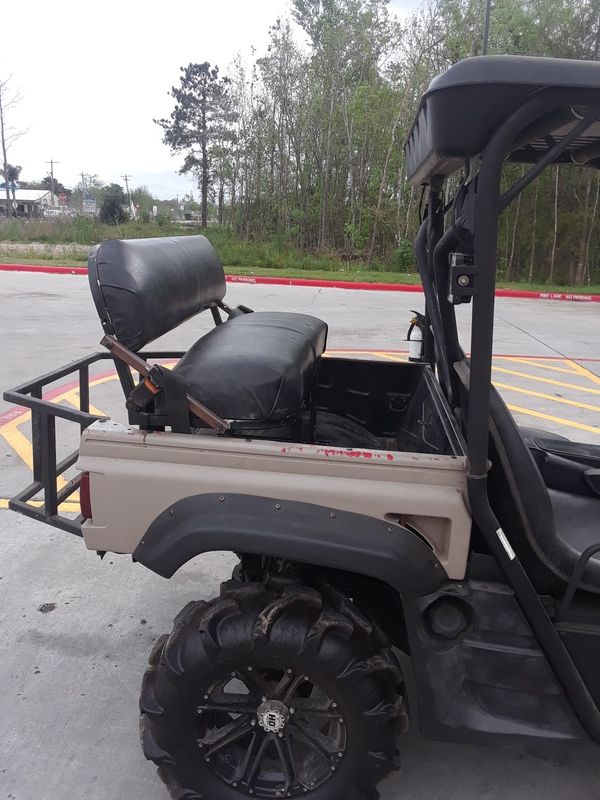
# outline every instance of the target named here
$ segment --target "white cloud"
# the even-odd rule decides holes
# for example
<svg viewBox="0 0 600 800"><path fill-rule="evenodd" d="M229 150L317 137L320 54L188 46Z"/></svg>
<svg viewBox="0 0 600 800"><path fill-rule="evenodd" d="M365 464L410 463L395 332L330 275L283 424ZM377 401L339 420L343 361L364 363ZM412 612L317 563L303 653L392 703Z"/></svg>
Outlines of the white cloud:
<svg viewBox="0 0 600 800"><path fill-rule="evenodd" d="M54 175L68 187L76 184L82 171L98 174L103 180L120 182L124 172L133 175L133 186L146 183L152 192L164 199L195 188L194 180L176 174L183 158L171 156L161 139L161 131L152 119L169 115L173 104L167 92L179 80L179 66L207 60L224 70L238 51L250 61L253 45L260 56L267 42L269 26L289 11L289 0L197 0L193 3L170 3L163 0L30 0L26 3L4 2L2 9L2 41L0 45L0 76L12 75L14 88L20 88L24 99L12 116L13 123L29 130L12 148L8 160L23 167L22 178L30 180L41 179L48 171L47 161L52 158L59 162ZM392 0L391 8L400 15L408 13L418 0Z"/></svg>
<svg viewBox="0 0 600 800"><path fill-rule="evenodd" d="M172 103L167 90L179 80L179 67L192 61L216 63L223 70L237 51L250 58L252 44L261 52L266 43L269 25L288 10L288 0L224 0L217 2L174 3L134 0L91 2L87 0L33 0L27 3L4 3L2 13L3 34L0 49L0 75L12 74L12 86L20 88L24 99L11 118L17 126L30 130L12 146L8 160L23 167L22 178L36 180L48 173L47 159L58 160L54 175L66 185L75 185L82 170L97 174L106 181L120 181L123 173L133 174L133 186L146 182L155 194L166 199L195 187L192 180L175 175L182 159L171 156L161 140L161 131L152 119L170 114Z"/></svg>

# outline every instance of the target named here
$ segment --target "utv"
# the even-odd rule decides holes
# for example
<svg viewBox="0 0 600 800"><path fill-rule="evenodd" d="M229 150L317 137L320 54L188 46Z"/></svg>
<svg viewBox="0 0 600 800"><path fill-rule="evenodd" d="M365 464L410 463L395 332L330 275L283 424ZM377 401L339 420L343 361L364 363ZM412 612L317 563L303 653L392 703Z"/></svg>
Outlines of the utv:
<svg viewBox="0 0 600 800"><path fill-rule="evenodd" d="M589 737L600 742L600 449L534 430L520 430L490 382L498 221L506 206L548 166L565 162L600 167L600 63L487 56L462 61L434 80L423 98L405 148L409 179L424 188L428 202L414 247L425 295L423 350L416 363L388 363L325 356L327 325L309 315L232 309L224 302L225 280L217 255L204 237L104 242L90 254L89 279L108 349L5 393L5 398L32 409L33 482L10 502L12 509L82 536L88 549L132 554L133 560L168 578L194 556L213 550L236 552L240 563L215 600L191 602L176 616L173 632L158 639L142 682L140 731L144 755L155 763L173 798L227 800L247 797L374 798L378 782L399 763L400 737L414 708L424 737L448 741L519 745ZM89 414L89 370L101 358L113 358L126 399L129 427ZM211 312L215 326L184 353L143 351L148 343L202 310ZM43 400L46 383L79 373L81 411ZM55 418L70 420L83 428L79 451L56 463ZM454 305L472 302L470 357L459 344ZM531 165L516 184L501 188L505 161ZM408 694L393 648L405 653L414 673L414 697ZM79 488L82 514L77 520L60 513L60 504ZM58 489L56 478L75 464L81 473Z"/></svg>

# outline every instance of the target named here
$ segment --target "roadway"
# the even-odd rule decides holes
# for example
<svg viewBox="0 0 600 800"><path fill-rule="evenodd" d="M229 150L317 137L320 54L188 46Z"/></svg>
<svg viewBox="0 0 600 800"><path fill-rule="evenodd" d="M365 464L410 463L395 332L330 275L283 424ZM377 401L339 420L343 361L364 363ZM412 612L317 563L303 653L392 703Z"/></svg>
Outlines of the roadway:
<svg viewBox="0 0 600 800"><path fill-rule="evenodd" d="M107 556L102 562L74 537L2 509L8 496L27 481L30 456L28 415L8 420L9 404L0 401L0 406L0 469L0 607L2 611L3 653L0 663L0 685L4 686L0 731L0 795L13 799L60 800L73 796L89 799L165 800L166 792L142 756L137 741L137 699L139 682L153 640L171 627L172 617L191 599L210 598L231 568L231 556L218 553L193 561L168 582L121 557ZM595 304L498 299L493 379L521 423L556 431L582 441L600 442L600 363L597 334L600 311ZM390 777L381 788L383 800L499 800L558 800L571 795L581 800L597 800L600 773L597 747L585 742L554 749L494 749L424 742L414 728L404 739L403 771ZM0 273L2 390L97 349L101 333L85 277ZM412 294L240 285L230 285L227 300L260 309L306 311L329 321L329 349L390 360L403 360L410 309L422 307L422 296ZM113 376L95 376L91 402L99 409L124 421L122 398ZM182 350L211 326L206 314L164 337L155 346ZM469 334L466 309L460 308L460 332L468 350ZM61 402L77 403L77 393L65 388Z"/></svg>

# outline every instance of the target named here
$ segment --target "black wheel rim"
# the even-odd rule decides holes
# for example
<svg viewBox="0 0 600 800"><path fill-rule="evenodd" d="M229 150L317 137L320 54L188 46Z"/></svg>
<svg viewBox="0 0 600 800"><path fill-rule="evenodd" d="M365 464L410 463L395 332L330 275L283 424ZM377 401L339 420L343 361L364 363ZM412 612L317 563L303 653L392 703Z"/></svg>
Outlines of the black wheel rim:
<svg viewBox="0 0 600 800"><path fill-rule="evenodd" d="M257 797L274 798L305 796L332 778L345 754L347 743L346 724L335 697L329 693L308 674L290 669L274 669L249 666L242 670L233 669L201 693L195 711L194 732L200 756L217 777L240 792Z"/></svg>

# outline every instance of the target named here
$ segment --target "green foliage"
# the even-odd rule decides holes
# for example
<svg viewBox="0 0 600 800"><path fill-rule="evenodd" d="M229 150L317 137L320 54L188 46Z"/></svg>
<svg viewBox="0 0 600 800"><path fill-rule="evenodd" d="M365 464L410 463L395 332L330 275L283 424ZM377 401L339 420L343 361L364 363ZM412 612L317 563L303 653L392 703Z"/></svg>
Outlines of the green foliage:
<svg viewBox="0 0 600 800"><path fill-rule="evenodd" d="M111 225L120 225L127 221L128 215L124 209L122 203L118 197L113 194L105 197L100 210L100 219L103 223Z"/></svg>
<svg viewBox="0 0 600 800"><path fill-rule="evenodd" d="M47 175L40 183L41 187L54 192L55 196L61 194L65 194L68 201L72 194L71 190L66 188L62 183L55 178L53 182L50 175Z"/></svg>
<svg viewBox="0 0 600 800"><path fill-rule="evenodd" d="M194 174L199 180L201 192L202 225L207 226L208 214L209 189L212 182L213 165L218 162L223 170L228 156L229 146L235 138L233 127L236 117L229 92L230 82L228 78L219 76L219 68L207 62L190 64L181 68L180 85L172 87L171 94L175 101L175 107L168 119L154 120L164 130L163 140L173 152L184 154L184 160L181 172Z"/></svg>
<svg viewBox="0 0 600 800"><path fill-rule="evenodd" d="M81 244L89 244L93 241L94 227L94 220L89 217L84 217L76 217L72 222L72 228L73 236L72 241Z"/></svg>
<svg viewBox="0 0 600 800"><path fill-rule="evenodd" d="M19 179L20 174L22 170L22 166L14 166L10 164L7 164L6 169L1 169L0 172L4 180L10 183L17 182Z"/></svg>
<svg viewBox="0 0 600 800"><path fill-rule="evenodd" d="M412 243L406 240L401 240L396 248L390 261L392 270L400 272L408 272L413 270L415 266L415 258Z"/></svg>
<svg viewBox="0 0 600 800"><path fill-rule="evenodd" d="M170 214L162 213L158 213L156 220L157 225L161 228L165 228L171 226L172 226L172 220Z"/></svg>

